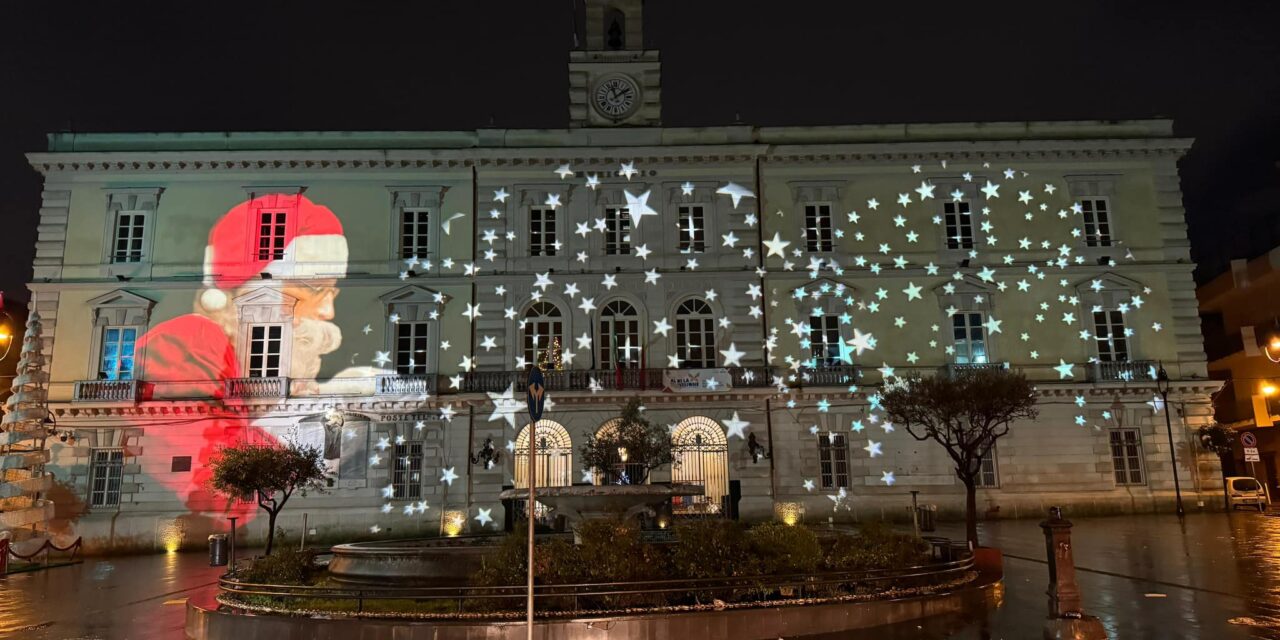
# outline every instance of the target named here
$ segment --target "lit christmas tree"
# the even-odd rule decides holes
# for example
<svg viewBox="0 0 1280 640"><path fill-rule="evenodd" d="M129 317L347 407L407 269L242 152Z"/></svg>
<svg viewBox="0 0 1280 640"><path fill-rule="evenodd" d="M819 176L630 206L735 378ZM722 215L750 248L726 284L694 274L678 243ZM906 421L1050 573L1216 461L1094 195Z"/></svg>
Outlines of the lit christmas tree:
<svg viewBox="0 0 1280 640"><path fill-rule="evenodd" d="M33 311L28 320L19 359L11 387L11 394L4 404L4 415L0 423L0 487L0 510L4 516L2 523L9 531L0 531L0 537L10 536L15 542L43 537L54 511L54 503L42 497L51 487L51 476L43 470L49 456L46 449L47 429L46 389L48 374L42 370L45 362L41 347L42 327L38 313Z"/></svg>
<svg viewBox="0 0 1280 640"><path fill-rule="evenodd" d="M554 337L547 349L541 353L537 364L538 368L544 371L549 370L554 370L558 371L563 369L562 354L562 349L559 337Z"/></svg>

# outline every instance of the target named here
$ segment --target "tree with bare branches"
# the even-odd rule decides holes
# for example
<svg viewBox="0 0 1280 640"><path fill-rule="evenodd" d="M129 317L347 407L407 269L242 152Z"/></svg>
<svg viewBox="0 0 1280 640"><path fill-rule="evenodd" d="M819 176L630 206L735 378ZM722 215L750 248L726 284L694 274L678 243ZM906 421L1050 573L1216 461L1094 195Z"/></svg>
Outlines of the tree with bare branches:
<svg viewBox="0 0 1280 640"><path fill-rule="evenodd" d="M977 545L977 521L976 488L982 461L999 438L1007 434L1011 421L1037 418L1035 387L1022 374L1005 369L977 369L953 374L911 378L886 386L881 393L880 404L889 420L904 427L918 441L933 440L942 445L955 464L956 474L966 489L966 538L973 545Z"/></svg>

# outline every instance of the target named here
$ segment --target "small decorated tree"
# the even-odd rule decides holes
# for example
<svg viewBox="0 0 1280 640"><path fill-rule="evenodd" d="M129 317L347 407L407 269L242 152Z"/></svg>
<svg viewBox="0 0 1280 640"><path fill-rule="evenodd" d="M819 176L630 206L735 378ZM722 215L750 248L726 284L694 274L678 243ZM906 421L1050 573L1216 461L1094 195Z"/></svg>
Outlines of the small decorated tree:
<svg viewBox="0 0 1280 640"><path fill-rule="evenodd" d="M608 484L644 484L650 471L663 465L675 462L672 451L670 434L665 427L652 424L644 418L639 399L632 398L624 407L618 423L595 434L589 434L581 449L582 465L604 475Z"/></svg>
<svg viewBox="0 0 1280 640"><path fill-rule="evenodd" d="M882 391L880 403L890 420L904 426L913 437L920 441L933 440L942 445L955 464L956 473L966 489L966 535L969 542L977 546L977 527L976 488L984 457L993 449L997 439L1007 434L1010 422L1020 419L1033 419L1037 416L1035 388L1022 374L1003 369L978 369L951 376L944 375L922 378L912 378L887 387Z"/></svg>
<svg viewBox="0 0 1280 640"><path fill-rule="evenodd" d="M319 447L291 442L286 444L258 445L242 443L224 448L212 460L213 475L211 483L216 491L233 498L255 496L258 504L268 515L268 535L265 553L269 555L272 551L277 516L295 492L321 491L332 482L326 475L322 451Z"/></svg>

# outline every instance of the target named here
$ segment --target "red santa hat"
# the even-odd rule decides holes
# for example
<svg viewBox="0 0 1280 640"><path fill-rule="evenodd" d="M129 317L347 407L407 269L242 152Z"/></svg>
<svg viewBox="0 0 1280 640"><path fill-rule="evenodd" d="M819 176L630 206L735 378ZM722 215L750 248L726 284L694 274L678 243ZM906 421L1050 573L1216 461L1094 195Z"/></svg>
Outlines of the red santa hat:
<svg viewBox="0 0 1280 640"><path fill-rule="evenodd" d="M265 194L240 204L228 211L213 227L205 250L203 280L207 288L200 296L200 305L209 310L223 309L228 303L227 291L235 290L262 273L295 278L331 278L344 276L347 268L348 250L341 223L329 208L315 203L301 194Z"/></svg>

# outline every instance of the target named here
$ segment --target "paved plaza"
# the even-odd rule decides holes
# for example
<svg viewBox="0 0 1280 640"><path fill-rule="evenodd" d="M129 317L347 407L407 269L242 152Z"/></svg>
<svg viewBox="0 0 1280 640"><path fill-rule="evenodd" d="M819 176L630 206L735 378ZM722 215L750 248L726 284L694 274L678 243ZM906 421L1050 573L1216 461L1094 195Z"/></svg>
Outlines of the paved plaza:
<svg viewBox="0 0 1280 640"><path fill-rule="evenodd" d="M1101 618L1112 638L1280 638L1280 518L1241 512L1228 516L1221 514L1190 515L1182 526L1172 515L1079 519L1074 530L1079 580L1088 612ZM88 559L84 564L0 578L0 638L104 640L182 639L185 599L210 600L219 570L208 566L203 552ZM974 611L961 618L946 618L839 638L922 638L931 640L1020 639L1038 637L1044 613L1047 576L1043 538L1035 520L991 522L982 526L982 540L1005 550L1006 579L998 601L987 611ZM943 523L941 534L960 537L960 526Z"/></svg>

